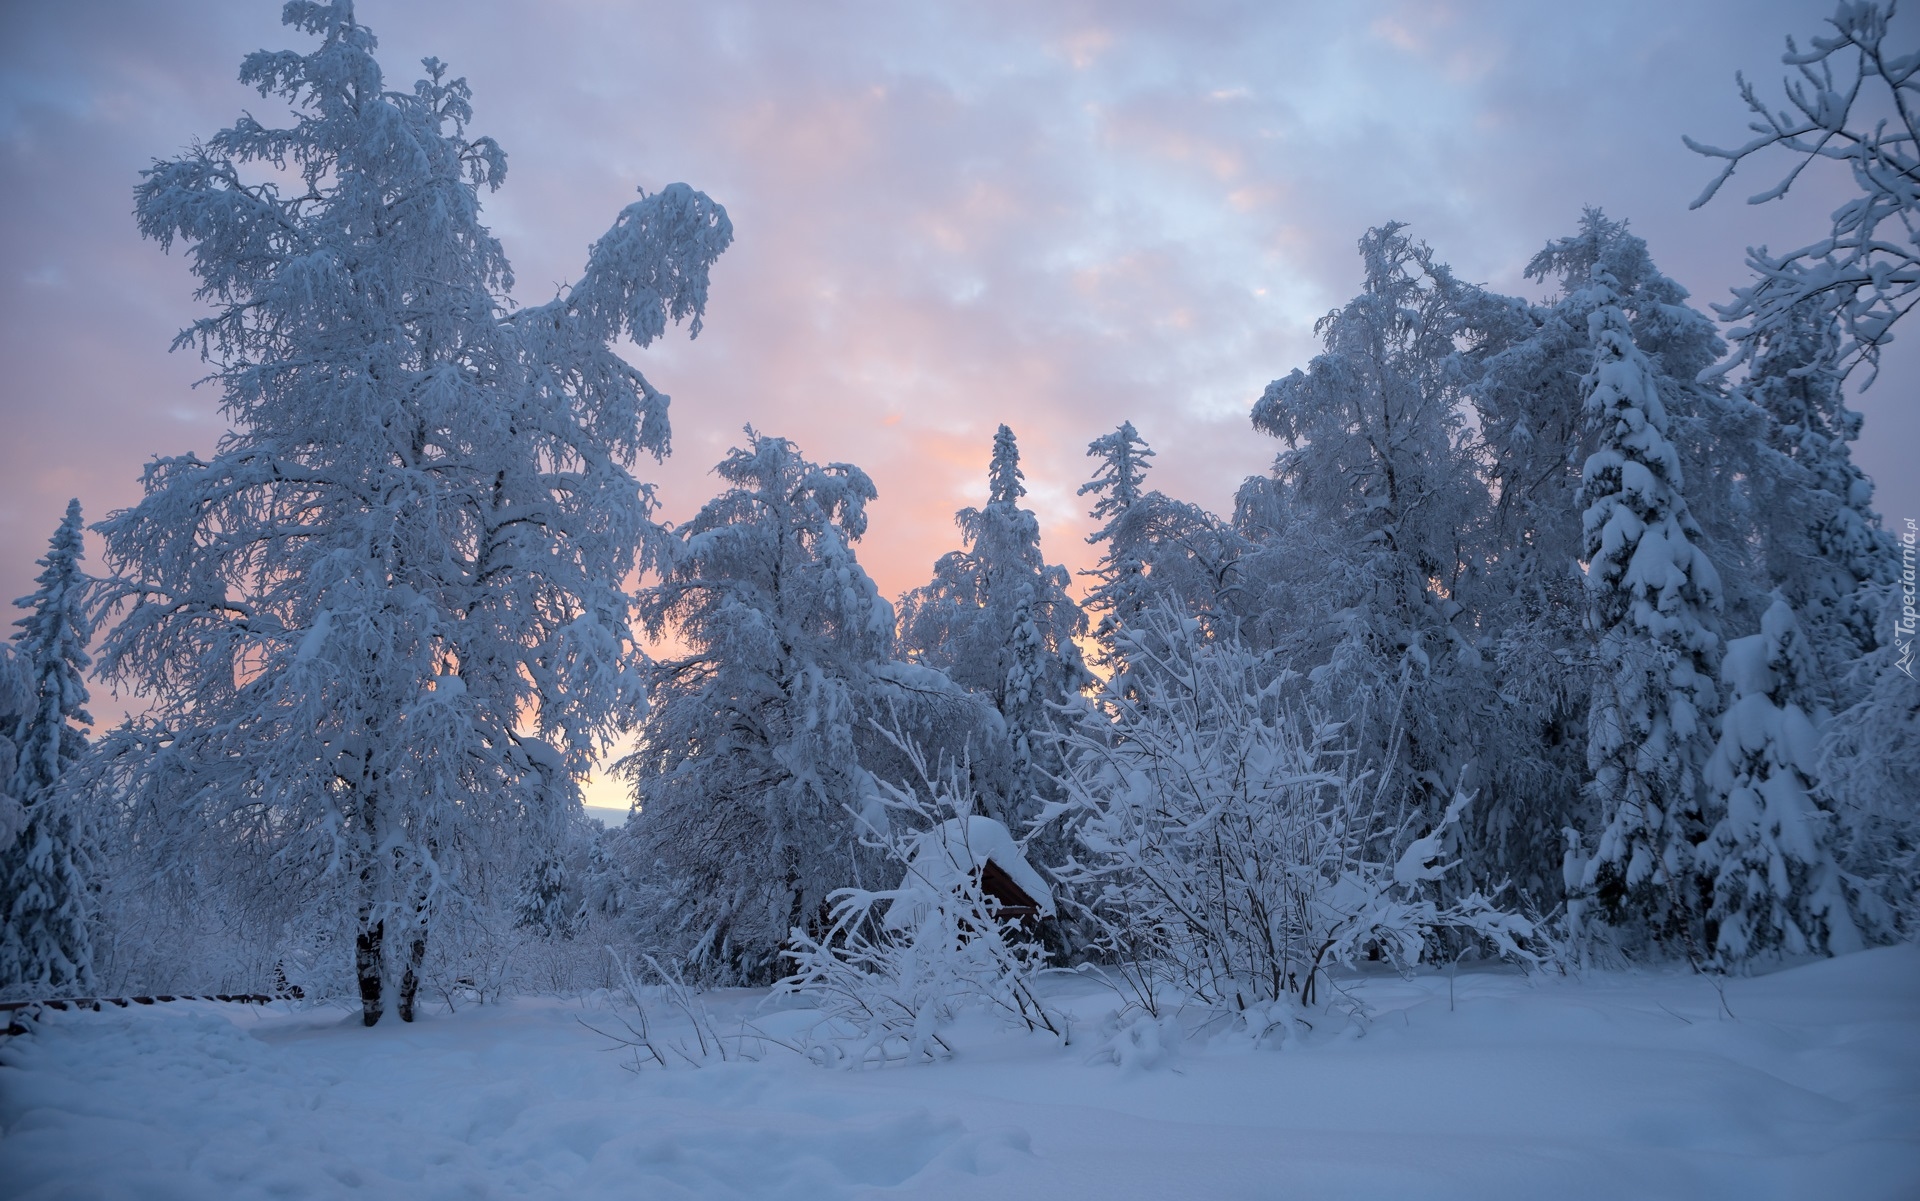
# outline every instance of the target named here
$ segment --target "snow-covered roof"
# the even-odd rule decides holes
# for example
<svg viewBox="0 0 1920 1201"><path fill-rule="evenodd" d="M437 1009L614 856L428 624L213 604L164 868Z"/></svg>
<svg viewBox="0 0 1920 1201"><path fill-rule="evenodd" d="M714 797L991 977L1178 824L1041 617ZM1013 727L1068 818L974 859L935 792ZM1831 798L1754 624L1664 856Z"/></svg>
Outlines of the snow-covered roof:
<svg viewBox="0 0 1920 1201"><path fill-rule="evenodd" d="M916 891L927 889L958 891L968 879L991 861L1033 900L1041 916L1053 916L1055 909L1046 881L1027 860L1004 823L983 816L975 815L948 820L918 836L901 889ZM885 925L898 929L911 921L908 911L914 907L897 903L889 909Z"/></svg>

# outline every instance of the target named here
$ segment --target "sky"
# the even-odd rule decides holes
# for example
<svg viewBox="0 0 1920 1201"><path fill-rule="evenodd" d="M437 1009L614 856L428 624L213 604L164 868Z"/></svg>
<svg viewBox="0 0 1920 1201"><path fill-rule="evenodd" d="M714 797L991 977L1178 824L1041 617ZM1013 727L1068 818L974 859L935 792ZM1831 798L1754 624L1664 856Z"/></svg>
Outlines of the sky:
<svg viewBox="0 0 1920 1201"><path fill-rule="evenodd" d="M360 0L392 86L408 86L431 53L472 84L476 123L508 153L506 186L483 203L516 268L516 301L537 304L580 272L587 247L636 194L682 179L728 207L737 241L715 267L704 333L671 335L634 359L673 400L674 456L647 469L669 519L685 519L718 488L709 472L746 425L794 439L811 459L858 463L880 489L860 556L887 596L924 582L935 557L956 545L953 510L982 500L994 427L1013 426L1050 560L1088 567L1085 444L1128 419L1157 450L1152 486L1224 512L1240 479L1267 467L1278 445L1250 428L1247 412L1268 381L1311 359L1314 320L1358 291L1357 239L1373 224L1403 220L1465 279L1538 298L1523 266L1549 239L1573 232L1583 204L1625 219L1703 308L1745 278L1744 248L1812 242L1848 189L1844 177L1810 174L1783 203L1745 206L1777 173L1744 169L1716 202L1688 211L1714 167L1680 142L1744 140L1736 69L1777 90L1784 35L1817 33L1828 6L1803 0L1635 0L1589 5L1378 0L1366 3L657 3L652 0ZM140 169L269 104L234 81L245 52L309 46L263 0L118 3L0 3L0 597L22 596L70 495L95 519L137 500L141 467L152 455L211 451L223 428L202 364L168 342L200 312L185 259L139 239L130 212ZM1910 330L1860 407L1868 419L1856 456L1876 480L1888 522L1920 514L1920 330ZM1900 45L1920 44L1920 21L1902 14Z"/></svg>

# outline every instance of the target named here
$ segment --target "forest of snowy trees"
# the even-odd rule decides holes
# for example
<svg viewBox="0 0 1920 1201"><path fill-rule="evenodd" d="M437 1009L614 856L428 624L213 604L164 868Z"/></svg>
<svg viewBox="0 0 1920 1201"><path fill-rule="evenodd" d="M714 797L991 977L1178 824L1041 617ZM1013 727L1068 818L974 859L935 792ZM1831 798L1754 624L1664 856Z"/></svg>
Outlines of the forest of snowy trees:
<svg viewBox="0 0 1920 1201"><path fill-rule="evenodd" d="M294 111L283 128L247 117L144 173L135 200L140 233L185 255L209 310L175 344L204 358L231 430L208 452L153 459L138 503L99 520L100 573L84 572L79 501L59 524L0 668L0 997L259 992L354 1000L368 1025L441 993L584 989L645 963L667 980L809 991L845 1021L823 1061L925 1057L952 1007L983 998L1034 1029L1054 1028L1026 981L1048 967L1101 964L1150 1015L1169 997L1269 1019L1323 1001L1337 965L1503 956L1534 964L1678 963L1726 973L1912 938L1920 929L1920 687L1913 682L1915 529L1888 529L1848 451L1862 424L1847 404L1920 289L1920 55L1887 47L1884 7L1849 3L1812 42L1792 47L1785 109L1743 82L1756 139L1701 154L1777 172L1780 195L1809 160L1841 161L1859 192L1804 249L1754 253L1728 307L1701 311L1618 213L1583 212L1525 266L1542 300L1471 285L1398 223L1359 235L1355 295L1317 323L1320 352L1247 400L1275 458L1220 515L1154 489L1151 446L1130 422L1088 432L1086 503L1098 565L1078 582L1046 556L1011 427L980 445L981 489L925 583L890 603L858 562L875 485L797 430L747 430L715 469L722 490L682 525L662 522L644 467L670 453L669 400L615 349L701 331L712 269L734 237L723 206L681 183L627 205L554 300L522 308L480 203L507 175L503 149L472 132L468 86L431 58L419 83L392 89L348 0L294 0L285 11L309 49L249 55L240 79ZM626 739L632 818L609 830L584 816L581 782ZM101 732L87 716L89 675L143 701L137 716ZM983 890L990 856L1039 904L1018 915Z"/></svg>

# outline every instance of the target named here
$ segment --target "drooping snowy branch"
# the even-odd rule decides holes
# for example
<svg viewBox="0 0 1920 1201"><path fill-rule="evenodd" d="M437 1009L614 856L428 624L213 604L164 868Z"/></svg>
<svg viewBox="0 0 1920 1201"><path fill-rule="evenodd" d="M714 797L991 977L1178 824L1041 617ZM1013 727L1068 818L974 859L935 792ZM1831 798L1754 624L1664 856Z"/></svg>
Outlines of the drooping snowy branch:
<svg viewBox="0 0 1920 1201"><path fill-rule="evenodd" d="M1711 200L1744 162L1781 151L1792 162L1777 182L1747 200L1756 205L1784 197L1812 164L1839 163L1850 173L1858 194L1834 211L1826 236L1783 254L1756 247L1747 256L1756 282L1734 290L1734 302L1718 309L1724 320L1744 323L1733 335L1750 361L1766 332L1790 323L1794 311L1809 305L1838 317L1846 336L1837 359L1844 372L1861 362L1876 374L1881 350L1892 338L1892 327L1920 301L1920 51L1902 52L1886 43L1895 4L1866 0L1843 0L1827 22L1833 33L1812 37L1804 50L1790 37L1782 61L1791 72L1781 86L1786 104L1774 108L1743 75L1738 78L1739 91L1754 119L1748 127L1754 136L1738 147L1722 148L1686 138L1688 148L1725 164L1692 205L1696 209Z"/></svg>

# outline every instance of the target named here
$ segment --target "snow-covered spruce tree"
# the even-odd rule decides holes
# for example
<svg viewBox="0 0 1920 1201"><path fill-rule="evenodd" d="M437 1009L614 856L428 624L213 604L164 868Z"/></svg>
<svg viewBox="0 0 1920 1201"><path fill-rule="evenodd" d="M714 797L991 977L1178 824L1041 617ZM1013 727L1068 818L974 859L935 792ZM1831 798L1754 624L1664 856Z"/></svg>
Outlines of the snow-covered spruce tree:
<svg viewBox="0 0 1920 1201"><path fill-rule="evenodd" d="M1104 524L1087 538L1091 544L1105 546L1088 593L1087 608L1102 615L1094 632L1104 666L1113 667L1112 657L1119 628L1141 608L1146 592L1146 567L1135 529L1140 523L1130 513L1146 496L1145 477L1154 453L1129 421L1090 442L1086 453L1099 462L1093 478L1080 487L1077 494L1097 496L1089 515Z"/></svg>
<svg viewBox="0 0 1920 1201"><path fill-rule="evenodd" d="M1695 379L1721 352L1713 322L1687 305L1685 289L1662 273L1628 225L1589 207L1572 235L1552 240L1527 264L1526 277L1556 286L1540 304L1482 293L1463 302L1476 333L1455 364L1474 409L1474 451L1489 485L1492 507L1482 535L1477 579L1465 597L1498 688L1475 721L1479 746L1476 802L1463 822L1475 861L1488 859L1547 910L1564 890L1562 829L1591 823L1580 804L1592 669L1584 577L1579 468L1596 443L1581 408L1594 353L1589 318L1604 296L1588 286L1596 268L1614 278L1613 298L1650 363L1687 479L1709 481L1687 497L1717 566L1740 569L1731 585L1739 612L1757 624L1769 585L1746 549L1755 542L1754 509L1739 484L1765 474L1754 436L1760 431L1758 411Z"/></svg>
<svg viewBox="0 0 1920 1201"><path fill-rule="evenodd" d="M651 708L639 727L639 748L621 764L633 783L636 810L627 827L636 880L645 894L627 905L644 948L674 954L701 976L733 982L765 982L777 974L779 949L793 927L813 928L832 889L870 881L871 855L860 848L853 811L868 810L874 790L857 745L858 729L876 716L872 699L892 650L894 613L855 559L851 543L864 533L874 488L866 474L850 464L814 465L787 440L749 431L747 445L731 451L715 470L729 487L676 532L660 583L642 592L638 608L650 636L674 638L687 652L649 667Z"/></svg>
<svg viewBox="0 0 1920 1201"><path fill-rule="evenodd" d="M24 808L24 827L0 855L0 994L53 996L85 993L93 986L92 893L89 877L92 858L88 828L70 791L62 788L62 778L85 751L88 695L84 678L91 661L86 648L91 636L87 591L91 584L80 568L83 534L79 502L73 500L51 541L34 594L15 603L29 612L16 623L15 643L29 677L30 707L15 718L9 735L17 755L7 790Z"/></svg>
<svg viewBox="0 0 1920 1201"><path fill-rule="evenodd" d="M1592 855L1568 885L1592 896L1602 920L1631 948L1652 941L1705 954L1701 933L1711 886L1695 853L1717 816L1707 813L1701 772L1718 703L1714 679L1721 649L1716 628L1720 583L1686 503L1679 454L1668 436L1668 420L1651 363L1636 344L1612 277L1597 269L1589 323L1594 352L1583 410L1596 435L1596 448L1582 466L1583 544L1599 671L1589 711L1588 765L1600 832ZM1576 930L1588 919L1586 900L1569 903Z"/></svg>
<svg viewBox="0 0 1920 1201"><path fill-rule="evenodd" d="M956 684L987 697L1004 720L1011 748L1012 792L998 818L1019 831L1056 792L1052 779L1059 771L1059 708L1092 680L1073 638L1086 632L1086 617L1067 592L1068 572L1043 560L1036 514L1018 504L1025 492L1014 433L1003 423L996 432L988 471L989 499L985 507L963 509L955 516L966 545L936 562L932 582L903 596L900 606L901 645L911 659L945 672Z"/></svg>
<svg viewBox="0 0 1920 1201"><path fill-rule="evenodd" d="M1721 817L1699 852L1702 872L1712 877L1713 897L1707 920L1714 957L1723 965L1736 966L1767 955L1841 954L1863 946L1833 851L1835 819L1816 799L1819 732L1805 705L1812 695L1812 652L1789 603L1777 592L1757 634L1728 641L1720 674L1732 694L1722 716L1720 738L1705 771Z"/></svg>
<svg viewBox="0 0 1920 1201"><path fill-rule="evenodd" d="M1689 292L1657 267L1644 240L1633 234L1627 222L1612 220L1596 209L1586 209L1576 234L1551 241L1528 266L1535 278L1560 280L1562 293L1553 306L1568 321L1587 329L1606 296L1589 286L1596 270L1612 277L1611 302L1621 312L1651 370L1667 419L1666 435L1676 448L1687 485L1687 502L1704 547L1720 575L1723 619L1730 628L1757 628L1773 587L1764 556L1766 513L1760 511L1755 488L1779 470L1779 457L1765 451L1766 415L1743 394L1726 386L1718 367L1726 348L1712 319L1689 304ZM1579 365L1570 365L1583 397L1594 348L1589 331L1578 348ZM1576 465L1597 445L1590 425L1578 445Z"/></svg>
<svg viewBox="0 0 1920 1201"><path fill-rule="evenodd" d="M1394 224L1371 230L1359 242L1366 276L1362 293L1315 325L1325 347L1309 366L1271 383L1252 410L1253 426L1286 442L1273 470L1290 504L1329 531L1336 558L1322 566L1327 582L1320 606L1299 619L1327 631L1327 646L1309 674L1317 704L1346 721L1356 750L1416 816L1417 835L1436 828L1468 769L1477 743L1465 722L1484 702L1487 674L1479 651L1459 627L1473 586L1478 530L1487 506L1485 490L1470 458L1457 377L1451 366L1457 342L1473 336L1466 308L1477 295Z"/></svg>
<svg viewBox="0 0 1920 1201"><path fill-rule="evenodd" d="M1154 453L1129 421L1093 441L1086 454L1099 462L1092 479L1080 487L1079 494L1097 496L1089 516L1103 523L1087 540L1104 548L1091 576L1085 609L1099 618L1093 630L1096 660L1112 674L1124 676L1128 665L1117 649L1123 633L1142 612L1162 601L1209 622L1237 622L1238 564L1248 545L1231 526L1201 508L1145 488L1145 477Z"/></svg>
<svg viewBox="0 0 1920 1201"><path fill-rule="evenodd" d="M1818 772L1822 799L1836 814L1835 849L1865 933L1876 943L1911 938L1920 932L1920 785L1920 683L1916 683L1913 609L1915 548L1920 531L1910 518L1899 536L1903 547L1903 572L1893 584L1865 589L1865 602L1875 610L1885 641L1854 664L1844 687L1853 700L1824 725Z"/></svg>
<svg viewBox="0 0 1920 1201"><path fill-rule="evenodd" d="M577 899L571 896L565 860L560 854L551 853L538 858L523 876L515 906L517 923L548 937L570 938L573 933L572 917L578 906Z"/></svg>
<svg viewBox="0 0 1920 1201"><path fill-rule="evenodd" d="M25 718L33 710L32 695L25 664L9 642L0 642L0 853L10 847L25 825L26 817L24 804L12 792L15 770L18 763L18 749L14 740Z"/></svg>
<svg viewBox="0 0 1920 1201"><path fill-rule="evenodd" d="M585 843L583 825L591 821L564 793L560 796L542 796L536 801L534 819L547 825L531 838L530 854L520 876L513 906L515 924L549 938L572 938L581 902L568 860L579 858ZM552 770L559 764L540 764L534 769L545 777L540 787L547 790L571 788L564 773Z"/></svg>
<svg viewBox="0 0 1920 1201"><path fill-rule="evenodd" d="M1764 247L1748 252L1756 283L1736 290L1733 303L1715 307L1724 321L1742 323L1732 332L1743 362L1758 358L1769 335L1793 325L1797 310L1809 305L1836 318L1845 334L1834 360L1844 374L1863 361L1876 374L1881 349L1892 338L1892 326L1913 307L1920 285L1920 54L1887 45L1894 0L1841 0L1827 23L1833 32L1813 37L1803 51L1791 36L1781 61L1792 72L1783 84L1786 104L1773 110L1744 76L1736 76L1741 95L1754 118L1749 127L1755 136L1737 148L1725 149L1685 139L1690 149L1726 164L1692 204L1695 209L1709 202L1743 162L1781 150L1791 164L1776 184L1748 198L1749 205L1783 198L1811 164L1825 159L1850 173L1858 194L1833 211L1827 234L1804 246L1775 255Z"/></svg>
<svg viewBox="0 0 1920 1201"><path fill-rule="evenodd" d="M591 250L583 278L543 306L512 309L508 262L479 217L479 189L502 183L506 157L492 140L468 136L469 89L434 59L410 91L389 90L350 4L293 1L284 20L321 41L312 52L256 52L243 62L241 81L293 107L293 123L270 128L248 115L181 157L149 168L136 194L140 230L166 247L182 241L213 312L178 337L210 361L232 429L212 457L158 458L144 473L145 499L101 524L123 617L102 649L104 673L154 698L148 734L156 749L135 782L136 806L173 816L154 837L216 844L213 857L181 845L180 860L215 860L298 902L297 935L352 950L365 1023L379 1019L396 984L400 1017L410 1019L433 929L470 899L494 844L555 827L526 819L542 806L577 804L571 779L586 770L631 704L623 665L632 643L624 584L650 534L649 495L628 468L640 452L667 453L667 400L611 349L622 334L644 347L681 319L697 334L711 265L732 237L722 208L680 183L630 205Z"/></svg>
<svg viewBox="0 0 1920 1201"><path fill-rule="evenodd" d="M1876 608L1864 589L1892 583L1897 567L1896 545L1871 507L1873 483L1852 461L1849 445L1861 434L1861 415L1847 407L1839 358L1842 334L1835 316L1808 301L1778 315L1768 328L1754 333L1751 369L1739 389L1767 415L1767 449L1786 462L1755 482L1767 490L1755 506L1765 514L1769 573L1804 619L1816 655L1814 683L1827 698L1837 696L1837 682L1852 661L1876 648L1885 633L1875 629Z"/></svg>

